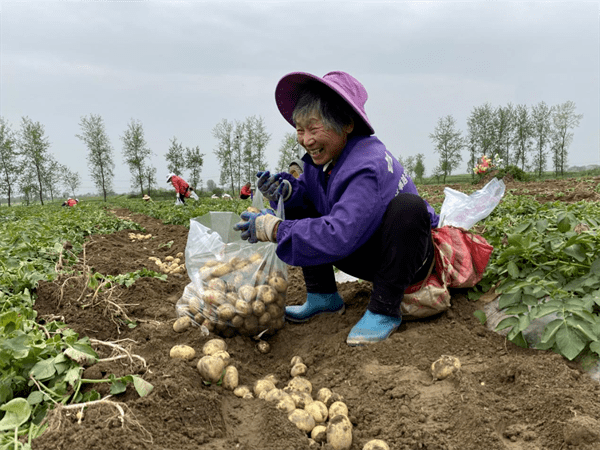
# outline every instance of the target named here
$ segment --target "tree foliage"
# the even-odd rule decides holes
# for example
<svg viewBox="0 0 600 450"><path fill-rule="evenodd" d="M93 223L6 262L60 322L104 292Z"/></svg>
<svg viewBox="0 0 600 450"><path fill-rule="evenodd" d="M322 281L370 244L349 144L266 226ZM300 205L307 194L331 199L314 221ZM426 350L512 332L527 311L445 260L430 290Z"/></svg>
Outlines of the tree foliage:
<svg viewBox="0 0 600 450"><path fill-rule="evenodd" d="M555 107L552 117L553 129L551 135L552 157L556 174L564 175L564 171L567 160L568 148L572 141L573 137L573 132L569 131L580 125L579 124L584 115L575 113L575 103L571 101L568 101Z"/></svg>
<svg viewBox="0 0 600 450"><path fill-rule="evenodd" d="M178 142L176 137L174 137L170 140L171 144L165 156L167 163L167 169L169 173L174 173L178 175L183 175L183 172L186 166L184 150L183 145L179 142Z"/></svg>
<svg viewBox="0 0 600 450"><path fill-rule="evenodd" d="M299 147L299 143L297 141L296 133L292 132L286 132L281 142L278 153L279 153L279 157L276 169L274 169L278 172L284 172L288 171L290 163L294 160L299 159L298 151Z"/></svg>
<svg viewBox="0 0 600 450"><path fill-rule="evenodd" d="M81 134L76 135L88 148L87 162L91 177L96 187L102 194L105 202L107 201L107 195L112 189L112 185L114 177L114 152L106 131L102 117L99 115L90 114L89 117L83 116L80 121Z"/></svg>
<svg viewBox="0 0 600 450"><path fill-rule="evenodd" d="M121 138L123 145L123 153L124 159L130 170L131 176L132 187L139 187L142 197L144 194L144 183L149 173L148 169L150 165L149 159L151 155L151 151L148 147L144 135L143 125L138 121L131 119L130 123Z"/></svg>
<svg viewBox="0 0 600 450"><path fill-rule="evenodd" d="M8 205L10 207L13 194L17 187L15 180L15 176L18 170L19 166L17 143L17 137L6 120L0 116L0 193L7 195Z"/></svg>
<svg viewBox="0 0 600 450"><path fill-rule="evenodd" d="M464 141L461 135L461 131L455 129L456 123L452 115L449 115L439 119L434 131L430 135L430 139L434 142L435 150L440 156L439 164L436 170L438 174L443 177L444 184L447 176L451 174L453 170L457 168L462 158L461 151L464 146Z"/></svg>
<svg viewBox="0 0 600 450"><path fill-rule="evenodd" d="M49 165L53 159L48 152L50 145L48 138L44 134L45 132L44 127L41 123L33 121L27 117L23 117L22 120L18 146L23 159L23 167L27 169L32 182L25 185L23 193L26 194L27 201L32 201L33 191L37 193L41 204L43 205L45 179L47 178L47 173L50 169Z"/></svg>
<svg viewBox="0 0 600 450"><path fill-rule="evenodd" d="M202 185L201 174L203 166L204 160L204 154L200 153L200 148L197 146L192 148L186 146L184 158L185 166L190 172L189 183L196 189L202 190Z"/></svg>

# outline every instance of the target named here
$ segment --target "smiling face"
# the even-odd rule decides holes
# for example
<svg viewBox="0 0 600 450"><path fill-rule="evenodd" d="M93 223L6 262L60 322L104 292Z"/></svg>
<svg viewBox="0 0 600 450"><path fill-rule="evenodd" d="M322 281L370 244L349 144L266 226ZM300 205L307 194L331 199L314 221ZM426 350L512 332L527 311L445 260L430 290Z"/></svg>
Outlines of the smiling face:
<svg viewBox="0 0 600 450"><path fill-rule="evenodd" d="M353 125L346 125L341 133L326 127L318 114L310 114L306 120L300 120L296 122L297 137L298 143L304 147L316 165L323 165L332 160L336 161L346 145L348 135L353 129Z"/></svg>

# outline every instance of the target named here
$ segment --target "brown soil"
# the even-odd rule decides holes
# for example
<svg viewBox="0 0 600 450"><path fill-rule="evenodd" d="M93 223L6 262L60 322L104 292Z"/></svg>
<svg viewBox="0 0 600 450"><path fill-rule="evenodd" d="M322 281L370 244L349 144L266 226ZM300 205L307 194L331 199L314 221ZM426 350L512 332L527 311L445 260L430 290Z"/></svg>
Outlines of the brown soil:
<svg viewBox="0 0 600 450"><path fill-rule="evenodd" d="M386 342L366 347L348 347L344 339L365 311L371 286L364 282L351 282L338 285L347 306L345 315L320 317L301 325L288 324L268 340L272 350L266 354L259 353L255 339L239 336L226 339L230 356L240 375L240 383L249 385L270 373L279 379L282 388L290 378L290 360L297 354L305 360L314 392L324 386L345 398L353 428L352 450L360 450L369 439L383 439L391 449L486 450L500 449L527 450L600 449L600 385L574 364L553 353L519 348L480 324L472 313L483 305L468 301L462 292L454 292L451 309L437 317L404 323ZM175 344L187 344L200 353L204 343L215 336L202 337L198 326L181 333L174 332L175 306L189 280L185 275L170 275L167 281L143 277L130 287L101 292L95 299L84 288L84 279L64 276L52 283L40 282L36 306L40 322L59 319L81 335L100 341L117 343L130 351L131 358L99 363L85 369L84 378L106 378L110 375L138 374L155 387L149 395L141 399L132 387L107 403L87 407L80 421L75 411L65 410L49 413L49 430L33 442L33 449L189 450L193 449L288 450L331 447L326 445L310 447L307 435L295 427L273 404L260 399L241 399L219 385L204 385L196 368L198 357L188 362L169 358L169 351ZM97 272L114 275L156 266L147 257L174 255L185 250L188 228L165 225L154 219L120 210L115 214L130 217L155 237L146 241L130 241L127 231L90 237L80 269L91 268ZM507 182L507 189L546 201L598 200L595 190L600 178L590 183L557 182L527 183ZM444 354L460 358L462 370L446 379L434 381L430 373L430 365ZM288 303L302 303L306 296L300 270L290 267ZM94 345L101 357L109 357L111 348L99 342ZM427 199L442 195L442 188L426 187ZM107 384L93 386L104 396L108 394ZM127 319L138 324L133 328L127 327Z"/></svg>

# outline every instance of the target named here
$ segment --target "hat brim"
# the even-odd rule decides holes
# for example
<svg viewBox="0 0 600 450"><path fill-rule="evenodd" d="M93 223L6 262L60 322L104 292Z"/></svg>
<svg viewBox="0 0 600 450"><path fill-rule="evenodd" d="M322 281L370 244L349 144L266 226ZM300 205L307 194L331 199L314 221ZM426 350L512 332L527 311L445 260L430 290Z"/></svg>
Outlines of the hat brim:
<svg viewBox="0 0 600 450"><path fill-rule="evenodd" d="M305 72L293 72L284 76L278 83L275 92L276 103L280 112L287 122L295 128L295 124L292 117L301 92L303 85L310 81L315 81L327 87L340 96L345 103L352 108L352 109L362 121L364 125L370 134L374 134L374 130L365 114L354 106L352 100L334 84L329 82L325 79Z"/></svg>

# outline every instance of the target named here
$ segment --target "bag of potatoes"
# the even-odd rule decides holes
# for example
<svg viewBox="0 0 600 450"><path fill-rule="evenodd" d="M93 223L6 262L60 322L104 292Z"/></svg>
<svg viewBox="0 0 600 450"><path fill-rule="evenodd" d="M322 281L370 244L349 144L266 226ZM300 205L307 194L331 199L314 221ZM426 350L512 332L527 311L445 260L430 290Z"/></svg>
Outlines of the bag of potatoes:
<svg viewBox="0 0 600 450"><path fill-rule="evenodd" d="M186 287L176 307L178 317L189 315L194 323L226 337L236 334L254 336L261 333L272 334L284 326L284 311L288 284L287 275L287 266L276 255L276 243L262 242L251 244L240 239L239 232L232 232L233 225L240 220L237 214L230 212L211 212L199 218L191 219L190 228L185 254L187 272L192 282Z"/></svg>

